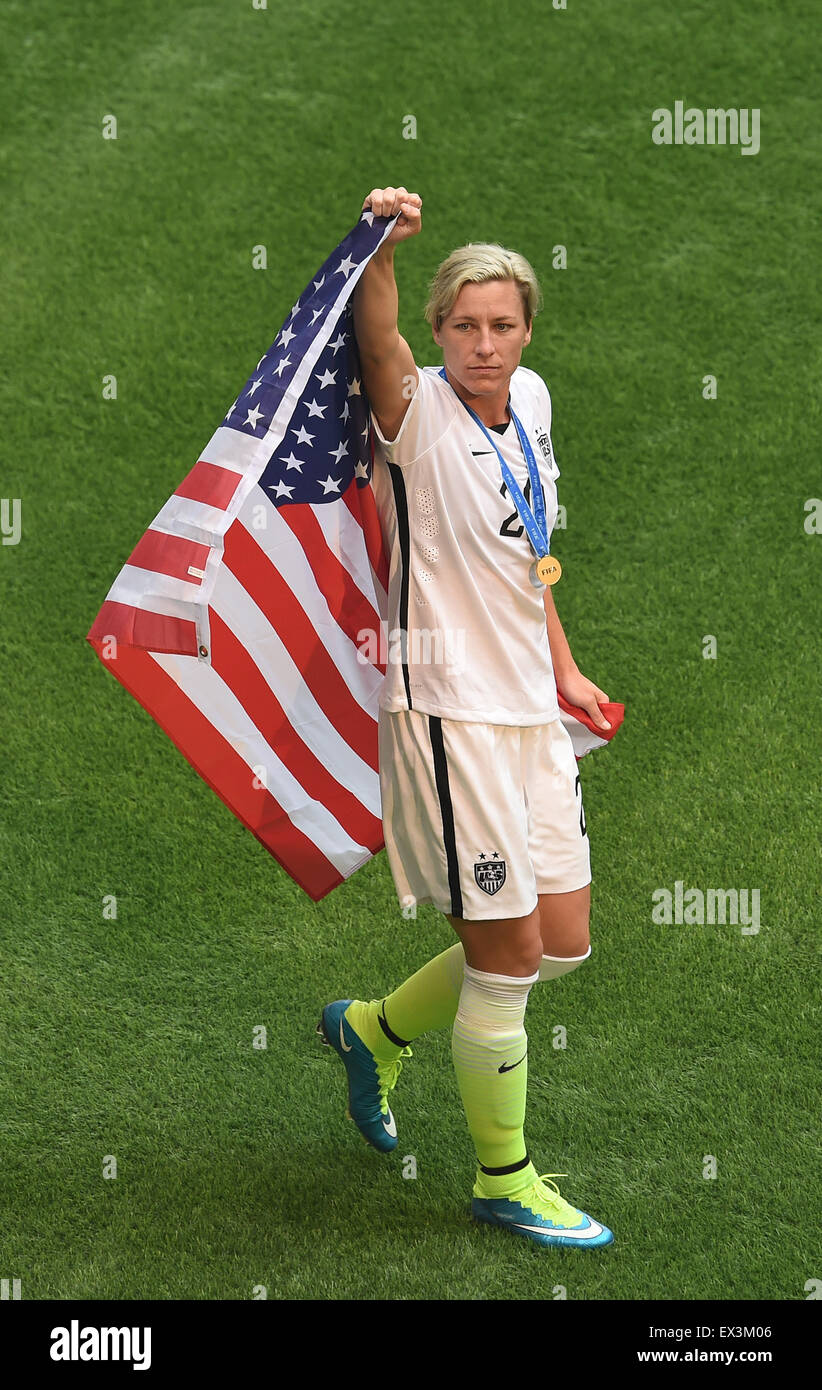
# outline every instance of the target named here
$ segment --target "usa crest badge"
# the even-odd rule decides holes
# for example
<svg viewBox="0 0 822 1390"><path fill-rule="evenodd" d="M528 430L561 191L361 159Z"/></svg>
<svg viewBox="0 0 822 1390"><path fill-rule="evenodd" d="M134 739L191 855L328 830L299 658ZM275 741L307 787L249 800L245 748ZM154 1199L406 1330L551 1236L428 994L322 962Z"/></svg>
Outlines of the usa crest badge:
<svg viewBox="0 0 822 1390"><path fill-rule="evenodd" d="M490 895L496 894L504 885L506 878L506 861L496 856L489 858L482 856L474 865L474 874L476 883L481 890Z"/></svg>
<svg viewBox="0 0 822 1390"><path fill-rule="evenodd" d="M544 429L540 429L537 434L537 440L546 461L550 464L552 460L551 446L550 437Z"/></svg>

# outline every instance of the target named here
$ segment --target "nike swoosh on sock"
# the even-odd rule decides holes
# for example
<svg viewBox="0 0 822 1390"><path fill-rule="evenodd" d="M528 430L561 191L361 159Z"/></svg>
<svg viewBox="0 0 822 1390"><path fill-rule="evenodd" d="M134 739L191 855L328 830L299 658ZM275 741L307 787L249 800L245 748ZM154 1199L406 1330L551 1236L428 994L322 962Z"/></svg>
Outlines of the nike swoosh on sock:
<svg viewBox="0 0 822 1390"><path fill-rule="evenodd" d="M522 1063L527 1058L527 1052L519 1061L511 1065L503 1064L498 1068L499 1073L510 1072Z"/></svg>

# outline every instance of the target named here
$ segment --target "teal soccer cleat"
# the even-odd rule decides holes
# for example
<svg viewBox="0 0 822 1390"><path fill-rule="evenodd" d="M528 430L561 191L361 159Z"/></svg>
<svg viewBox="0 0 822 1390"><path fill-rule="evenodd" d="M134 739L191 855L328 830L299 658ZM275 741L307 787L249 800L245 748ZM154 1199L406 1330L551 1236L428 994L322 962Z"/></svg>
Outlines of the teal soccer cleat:
<svg viewBox="0 0 822 1390"><path fill-rule="evenodd" d="M540 1245L571 1248L599 1248L614 1242L613 1233L586 1213L574 1208L560 1196L558 1189L551 1179L565 1174L546 1174L531 1180L527 1186L508 1197L493 1198L483 1195L481 1171L474 1189L471 1213L477 1221L503 1227Z"/></svg>
<svg viewBox="0 0 822 1390"><path fill-rule="evenodd" d="M402 1065L401 1058L413 1054L407 1045L393 1062L380 1062L355 1031L345 1016L345 1011L354 1000L337 1000L325 1006L316 1030L324 1044L331 1046L340 1057L346 1069L348 1081L348 1116L353 1120L368 1143L381 1152L391 1151L398 1146L396 1123L387 1100L388 1092L395 1087Z"/></svg>

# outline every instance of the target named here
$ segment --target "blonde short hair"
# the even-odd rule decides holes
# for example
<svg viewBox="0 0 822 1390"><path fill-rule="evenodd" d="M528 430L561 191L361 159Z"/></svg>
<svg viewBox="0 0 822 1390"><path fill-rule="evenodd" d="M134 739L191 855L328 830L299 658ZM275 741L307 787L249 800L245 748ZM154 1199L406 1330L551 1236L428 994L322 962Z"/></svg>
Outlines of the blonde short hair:
<svg viewBox="0 0 822 1390"><path fill-rule="evenodd" d="M467 283L482 283L495 280L509 280L516 283L521 295L526 326L530 326L534 316L542 306L542 293L535 273L529 262L519 253L492 243L469 243L452 252L440 265L429 285L429 296L424 313L426 320L439 331L442 321L451 311L461 289Z"/></svg>

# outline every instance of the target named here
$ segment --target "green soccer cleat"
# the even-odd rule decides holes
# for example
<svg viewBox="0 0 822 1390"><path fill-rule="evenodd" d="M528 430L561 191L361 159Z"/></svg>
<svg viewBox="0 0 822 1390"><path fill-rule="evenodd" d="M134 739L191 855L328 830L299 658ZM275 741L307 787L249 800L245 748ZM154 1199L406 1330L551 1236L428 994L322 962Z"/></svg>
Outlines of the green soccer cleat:
<svg viewBox="0 0 822 1390"><path fill-rule="evenodd" d="M505 1197L491 1198L483 1195L481 1171L475 1184L471 1215L478 1221L503 1227L542 1246L585 1248L599 1248L614 1242L613 1233L586 1213L574 1208L560 1196L558 1188L549 1180L566 1174L547 1174L529 1181L521 1190Z"/></svg>

